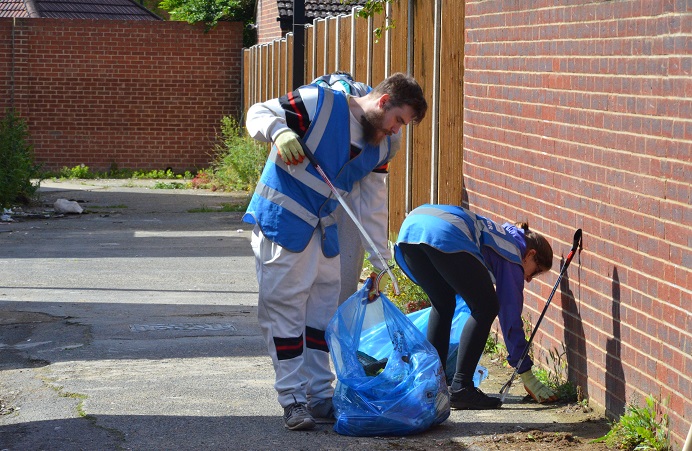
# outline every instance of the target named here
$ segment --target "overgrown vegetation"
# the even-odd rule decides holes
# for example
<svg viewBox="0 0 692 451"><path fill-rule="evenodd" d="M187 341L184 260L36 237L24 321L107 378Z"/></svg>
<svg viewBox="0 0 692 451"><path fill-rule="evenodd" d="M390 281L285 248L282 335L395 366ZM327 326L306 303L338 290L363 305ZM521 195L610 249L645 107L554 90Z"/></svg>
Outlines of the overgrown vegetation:
<svg viewBox="0 0 692 451"><path fill-rule="evenodd" d="M360 10L357 11L357 16L366 19L377 15L382 14L382 19L380 24L373 29L373 32L377 40L381 39L383 32L388 29L394 28L396 24L391 19L390 23L385 22L387 18L384 14L387 3L392 3L396 0L367 0ZM355 0L340 0L345 4L356 4Z"/></svg>
<svg viewBox="0 0 692 451"><path fill-rule="evenodd" d="M114 163L108 171L101 172L92 170L84 164L81 164L70 168L65 166L61 170L54 174L47 173L45 177L60 179L161 179L191 180L193 176L192 172L186 171L182 174L176 173L170 169L141 170L123 169L119 168Z"/></svg>
<svg viewBox="0 0 692 451"><path fill-rule="evenodd" d="M223 212L243 212L247 209L248 203L246 202L238 204L228 203L223 203L217 207L211 207L204 205L201 207L188 210L188 213L205 213L216 212L214 213Z"/></svg>
<svg viewBox="0 0 692 451"><path fill-rule="evenodd" d="M28 143L29 135L27 123L12 110L7 110L0 122L0 207L8 208L17 203L26 204L30 202L38 189L40 182L32 183L32 179L39 179L39 166L34 163L32 148Z"/></svg>
<svg viewBox="0 0 692 451"><path fill-rule="evenodd" d="M567 370L566 349L564 343L562 343L562 350L554 349L549 351L549 355L545 357L546 369L535 366L533 370L537 378L543 383L554 391L557 396L559 401L566 402L571 402L588 403L589 400L579 399L578 394L578 389L572 382L567 379Z"/></svg>
<svg viewBox="0 0 692 451"><path fill-rule="evenodd" d="M194 174L190 171L176 173L170 169L156 170L136 170L119 168L114 163L109 170L104 172L94 171L87 165L82 164L71 167L64 167L56 173L46 173L43 177L57 179L142 179L157 180L153 189L185 189L190 188L209 189L213 191L253 191L259 179L268 155L269 147L251 138L232 116L226 116L221 119L220 134L213 150L214 156L209 168L201 170Z"/></svg>
<svg viewBox="0 0 692 451"><path fill-rule="evenodd" d="M411 313L429 307L430 303L427 294L423 291L421 287L417 285L405 275L398 265L394 265L392 272L395 277L401 294L396 295L394 291L394 286L392 282L388 283L387 287L383 290L388 299L393 303L405 314ZM366 276L375 270L367 258L364 261L364 268L363 272Z"/></svg>
<svg viewBox="0 0 692 451"><path fill-rule="evenodd" d="M192 24L197 23L204 23L207 31L214 27L221 21L240 21L245 25L243 29L243 47L250 47L256 43L256 32L253 26L247 26L254 24L255 12L255 0L164 0L157 4L159 8L168 12L169 19L175 21L185 21Z"/></svg>
<svg viewBox="0 0 692 451"><path fill-rule="evenodd" d="M268 146L262 144L251 138L232 116L225 116L221 122L221 135L215 147L215 154L214 161L208 170L200 171L191 183L193 187L215 190L236 190L253 191L258 181L268 155Z"/></svg>
<svg viewBox="0 0 692 451"><path fill-rule="evenodd" d="M670 450L669 423L668 415L662 412L662 407L666 403L648 394L645 407L639 407L632 403L628 405L625 413L620 417L618 421L612 424L611 429L605 436L598 438L593 442L603 442L608 446L616 449L632 451L646 450L665 451Z"/></svg>
<svg viewBox="0 0 692 451"><path fill-rule="evenodd" d="M501 361L505 360L508 354L505 344L500 342L498 331L491 331L486 339L486 343L484 349L484 354L487 354Z"/></svg>

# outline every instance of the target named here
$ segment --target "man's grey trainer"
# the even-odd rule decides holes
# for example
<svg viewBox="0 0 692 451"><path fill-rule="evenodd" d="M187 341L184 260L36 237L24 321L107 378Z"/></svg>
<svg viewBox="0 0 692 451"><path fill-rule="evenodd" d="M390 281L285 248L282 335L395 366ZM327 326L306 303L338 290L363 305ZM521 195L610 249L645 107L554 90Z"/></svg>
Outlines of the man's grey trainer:
<svg viewBox="0 0 692 451"><path fill-rule="evenodd" d="M305 403L296 402L284 408L284 413L283 418L285 427L291 430L305 430L314 428L316 424L315 421L308 411Z"/></svg>

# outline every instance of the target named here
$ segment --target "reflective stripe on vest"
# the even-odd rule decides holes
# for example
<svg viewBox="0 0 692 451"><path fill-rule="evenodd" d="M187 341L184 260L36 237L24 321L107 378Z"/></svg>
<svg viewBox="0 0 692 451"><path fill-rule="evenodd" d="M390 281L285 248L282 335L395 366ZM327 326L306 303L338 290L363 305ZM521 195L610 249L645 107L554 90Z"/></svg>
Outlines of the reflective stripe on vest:
<svg viewBox="0 0 692 451"><path fill-rule="evenodd" d="M257 185L255 192L262 197L276 204L280 205L294 214L314 228L318 225L319 221L318 217L306 209L297 202L284 194L266 185L260 181Z"/></svg>
<svg viewBox="0 0 692 451"><path fill-rule="evenodd" d="M448 223L456 228L465 236L479 246L487 246L493 249L502 257L511 262L521 265L522 260L519 248L512 242L512 238L508 236L506 231L487 218L477 215L462 207L457 207L465 213L475 226L472 232L466 221L454 214L439 208L422 206L413 210L410 215L421 214L436 217Z"/></svg>

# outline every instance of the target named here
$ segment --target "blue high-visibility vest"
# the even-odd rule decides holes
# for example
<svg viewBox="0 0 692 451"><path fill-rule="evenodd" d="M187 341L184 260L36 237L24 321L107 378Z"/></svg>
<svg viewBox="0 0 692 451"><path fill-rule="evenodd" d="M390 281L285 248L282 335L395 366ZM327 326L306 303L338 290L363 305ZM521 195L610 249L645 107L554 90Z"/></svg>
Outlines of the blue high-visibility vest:
<svg viewBox="0 0 692 451"><path fill-rule="evenodd" d="M339 254L336 223L332 214L339 204L320 175L310 164L307 158L298 165L286 165L277 152L276 146L273 146L243 221L259 225L265 237L291 251L300 252L307 246L316 228L320 228L322 235L322 248L325 256L332 257ZM391 140L388 136L379 146L367 145L354 158L350 159L350 116L347 97L344 93L316 86L300 87L301 95L316 95L308 90L317 90L318 100L315 113L303 141L312 151L320 166L342 197L347 196L356 182L390 159Z"/></svg>
<svg viewBox="0 0 692 451"><path fill-rule="evenodd" d="M408 214L401 227L398 238L397 243L426 244L445 253L460 252L467 252L474 256L487 267L481 249L486 246L494 250L498 255L515 264L522 265L522 259L521 252L514 239L505 229L489 219L471 212L459 206L425 204L416 208ZM401 255L401 251L395 245L395 259L404 272L415 281ZM494 275L489 271L491 278L495 281Z"/></svg>

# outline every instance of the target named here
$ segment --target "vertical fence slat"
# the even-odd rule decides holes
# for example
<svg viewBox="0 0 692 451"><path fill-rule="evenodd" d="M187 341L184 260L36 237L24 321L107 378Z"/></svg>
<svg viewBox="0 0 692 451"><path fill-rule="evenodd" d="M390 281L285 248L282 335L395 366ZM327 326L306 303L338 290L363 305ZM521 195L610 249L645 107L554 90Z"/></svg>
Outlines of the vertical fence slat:
<svg viewBox="0 0 692 451"><path fill-rule="evenodd" d="M333 73L336 69L336 62L339 52L339 46L337 37L338 17L330 17L327 21L327 41L326 45L327 49L325 56L325 73Z"/></svg>
<svg viewBox="0 0 692 451"><path fill-rule="evenodd" d="M368 40L369 36L368 27L368 20L360 17L355 17L355 29L353 30L355 41L355 67L351 73L356 81L367 82L368 78Z"/></svg>
<svg viewBox="0 0 692 451"><path fill-rule="evenodd" d="M434 31L429 22L434 15L434 1L425 2L415 1L412 8L414 37L413 48L413 75L421 86L429 106L425 119L418 125L411 128L413 154L411 167L412 175L411 198L412 208L430 201L431 147L432 113L431 115L433 82L433 62L432 53L428 44L434 41Z"/></svg>
<svg viewBox="0 0 692 451"><path fill-rule="evenodd" d="M305 32L305 79L306 83L314 79L315 53L315 44L314 39L315 27L311 25L306 27Z"/></svg>
<svg viewBox="0 0 692 451"><path fill-rule="evenodd" d="M293 71L294 63L293 65L294 51L294 37L292 33L288 33L286 37L286 55L287 71L286 84L284 88L283 92L287 92L291 90L293 86Z"/></svg>
<svg viewBox="0 0 692 451"><path fill-rule="evenodd" d="M389 217L390 230L399 230L407 212L407 160L406 150L408 137L406 132L410 127L405 127L402 139L401 149L389 166L390 170L388 179L389 191ZM408 2L403 1L393 3L391 13L395 26L389 30L391 44L390 57L391 73L400 72L406 72L407 64L407 53L408 29L406 25L408 20Z"/></svg>
<svg viewBox="0 0 692 451"><path fill-rule="evenodd" d="M327 23L326 19L319 19L314 21L314 34L313 41L315 44L315 51L314 49L315 58L312 77L305 82L310 81L317 77L321 76L325 74L325 59L326 45Z"/></svg>
<svg viewBox="0 0 692 451"><path fill-rule="evenodd" d="M464 4L454 0L442 0L441 31L442 35L440 53L445 56L440 60L440 94L439 129L439 143L440 151L439 156L438 201L442 203L461 205L463 200L463 142L459 141L458 136L463 136L463 107L464 33L464 16L463 12ZM462 14L457 13L462 7Z"/></svg>
<svg viewBox="0 0 692 451"><path fill-rule="evenodd" d="M373 32L370 32L370 37L372 53L370 57L371 77L371 85L375 86L385 78L385 58L388 53L385 48L386 41L383 34L382 38L375 42L375 37ZM379 23L384 22L385 18L384 12L383 14L376 15L373 19L374 23Z"/></svg>
<svg viewBox="0 0 692 451"><path fill-rule="evenodd" d="M338 41L339 51L339 60L337 65L339 70L350 72L351 46L351 17L343 15L339 17L339 37Z"/></svg>

